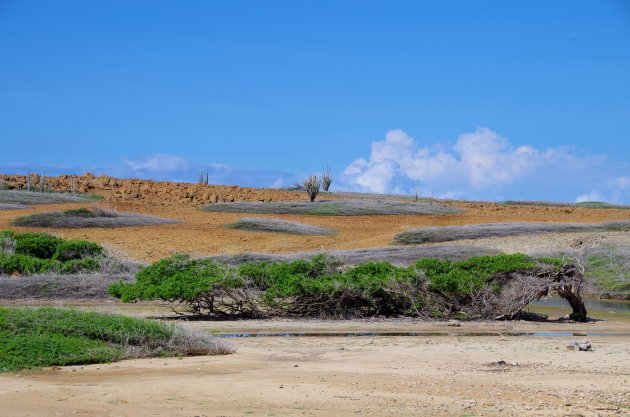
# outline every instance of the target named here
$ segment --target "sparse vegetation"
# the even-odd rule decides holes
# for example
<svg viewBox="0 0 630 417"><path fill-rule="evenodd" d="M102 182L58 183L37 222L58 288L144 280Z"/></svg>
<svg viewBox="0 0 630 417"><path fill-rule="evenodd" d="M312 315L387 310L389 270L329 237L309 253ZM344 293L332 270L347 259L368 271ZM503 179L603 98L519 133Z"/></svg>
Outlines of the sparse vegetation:
<svg viewBox="0 0 630 417"><path fill-rule="evenodd" d="M78 202L93 202L102 199L102 197L93 195L82 195L69 193L49 192L18 190L0 190L0 204L24 205L26 206L40 204L53 204Z"/></svg>
<svg viewBox="0 0 630 417"><path fill-rule="evenodd" d="M454 263L436 259L420 259L411 267L396 267L388 263L366 263L351 267L344 267L342 261L322 254L308 261L247 263L232 268L213 259L190 259L185 255L175 255L154 264L137 273L135 284L119 283L109 287L109 293L125 302L141 300L160 300L182 307L186 312L221 317L231 316L246 317L286 316L303 317L358 317L380 315L403 315L427 318L469 317L474 318L516 318L523 307L534 299L555 291L569 301L574 310L574 319L582 321L587 315L578 293L582 277L579 270L570 264L556 265L520 254L475 257Z"/></svg>
<svg viewBox="0 0 630 417"><path fill-rule="evenodd" d="M609 293L626 295L624 297L630 299L630 248L612 247L592 249L586 257L585 276L603 290Z"/></svg>
<svg viewBox="0 0 630 417"><path fill-rule="evenodd" d="M103 258L100 263L98 271L89 273L84 272L68 274L50 273L21 276L0 276L0 298L11 300L38 299L45 300L107 300L111 299L107 292L107 286L121 281L130 283L134 281L133 271L137 271L137 265L130 263L126 263L110 258Z"/></svg>
<svg viewBox="0 0 630 417"><path fill-rule="evenodd" d="M452 241L466 239L480 239L485 238L544 234L607 231L622 231L630 229L630 221L621 221L596 224L564 223L522 222L477 224L437 227L433 227L414 229L397 234L394 238L394 243L408 245Z"/></svg>
<svg viewBox="0 0 630 417"><path fill-rule="evenodd" d="M300 182L295 182L292 186L286 187L285 190L289 191L304 192L305 190L303 184L299 183Z"/></svg>
<svg viewBox="0 0 630 417"><path fill-rule="evenodd" d="M577 207L599 209L630 209L630 205L624 205L593 201L576 203L557 202L535 201L514 201L510 200L503 203L509 205L532 205L537 206L560 207Z"/></svg>
<svg viewBox="0 0 630 417"><path fill-rule="evenodd" d="M30 227L57 228L101 228L132 227L156 225L177 223L177 220L170 219L136 213L126 212L120 212L98 208L81 208L62 211L44 212L16 218L11 224L15 226Z"/></svg>
<svg viewBox="0 0 630 417"><path fill-rule="evenodd" d="M321 185L321 181L316 175L312 175L303 180L304 189L308 196L310 201L313 202L319 193Z"/></svg>
<svg viewBox="0 0 630 417"><path fill-rule="evenodd" d="M388 262L396 266L408 266L423 258L449 259L455 261L469 258L474 256L497 255L499 251L476 246L450 245L434 245L432 246L397 246L331 251L327 252L328 255L342 261L344 265L356 265L371 262ZM294 252L289 254L243 253L236 255L218 255L212 257L221 262L232 265L239 265L244 263L261 262L291 262L297 260L310 260L321 252Z"/></svg>
<svg viewBox="0 0 630 417"><path fill-rule="evenodd" d="M329 192L329 188L332 182L332 179L330 171L330 167L326 167L326 171L322 176L322 181L321 179L323 191Z"/></svg>
<svg viewBox="0 0 630 417"><path fill-rule="evenodd" d="M199 178L198 183L203 184L208 184L209 182L208 172L207 170L205 171L201 171L199 174Z"/></svg>
<svg viewBox="0 0 630 417"><path fill-rule="evenodd" d="M38 368L56 365L74 365L110 362L130 358L162 356L214 355L231 353L235 350L229 343L213 338L208 335L191 331L175 325L169 325L154 321L100 313L82 312L75 310L51 308L12 308L0 307L0 372L14 372L31 368Z"/></svg>
<svg viewBox="0 0 630 417"><path fill-rule="evenodd" d="M218 203L204 206L202 210L214 212L249 213L268 214L290 214L336 216L375 215L404 215L427 214L455 214L464 211L456 207L435 204L417 203L401 201L364 199L336 199L332 200L322 200L311 202L302 201L274 202L265 203L261 202L250 202Z"/></svg>
<svg viewBox="0 0 630 417"><path fill-rule="evenodd" d="M567 260L578 262L584 268L585 288L585 292L591 297L597 298L630 300L630 246L621 245L614 246L588 247L567 252L552 254L552 258L560 262Z"/></svg>
<svg viewBox="0 0 630 417"><path fill-rule="evenodd" d="M0 203L0 211L5 210L14 210L27 209L31 207L24 205L20 204L6 203Z"/></svg>
<svg viewBox="0 0 630 417"><path fill-rule="evenodd" d="M336 233L333 230L323 227L271 218L242 218L233 223L226 225L226 227L241 230L260 232L280 233L284 234L301 235L313 236L322 235L331 235Z"/></svg>

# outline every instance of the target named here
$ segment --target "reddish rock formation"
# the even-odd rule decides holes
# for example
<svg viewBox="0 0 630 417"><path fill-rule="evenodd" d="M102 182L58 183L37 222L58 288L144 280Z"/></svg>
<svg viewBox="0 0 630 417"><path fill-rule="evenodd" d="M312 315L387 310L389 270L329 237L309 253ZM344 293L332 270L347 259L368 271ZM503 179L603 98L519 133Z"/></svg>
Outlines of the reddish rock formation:
<svg viewBox="0 0 630 417"><path fill-rule="evenodd" d="M199 206L219 202L246 201L279 201L302 200L307 199L306 194L282 190L219 185L184 183L160 182L151 180L131 179L120 179L103 175L96 177L89 172L80 176L63 175L56 177L45 177L46 189L62 192L72 192L100 195L108 201L135 201L157 205L174 205ZM0 174L0 184L6 189L21 189L26 187L28 177L21 175L8 175ZM36 174L30 174L32 186L40 187L40 176Z"/></svg>

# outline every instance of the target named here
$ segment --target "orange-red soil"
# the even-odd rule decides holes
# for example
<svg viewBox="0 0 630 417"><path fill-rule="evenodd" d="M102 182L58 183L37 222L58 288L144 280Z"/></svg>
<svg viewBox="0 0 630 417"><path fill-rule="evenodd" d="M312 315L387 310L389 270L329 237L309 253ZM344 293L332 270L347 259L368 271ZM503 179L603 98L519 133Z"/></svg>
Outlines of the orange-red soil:
<svg viewBox="0 0 630 417"><path fill-rule="evenodd" d="M234 254L244 252L281 252L330 250L364 248L388 246L394 235L410 228L496 222L533 221L597 223L618 220L630 220L630 210L572 208L529 206L511 206L495 203L462 203L452 204L464 209L465 213L452 215L344 216L272 215L255 215L262 217L273 217L331 228L339 233L333 236L298 236L236 230L225 228L224 225L251 214L206 212L188 205L171 205L163 206L142 202L105 201L97 204L123 211L137 212L182 220L179 224L112 229L46 229L51 232L67 238L81 238L91 240L104 245L119 255L125 255L134 260L150 262L180 251L198 256L225 253ZM0 211L0 229L12 228L18 231L40 230L8 226L13 218L31 213L66 209L72 207L88 207L95 203L74 203L59 205L40 205L31 210Z"/></svg>

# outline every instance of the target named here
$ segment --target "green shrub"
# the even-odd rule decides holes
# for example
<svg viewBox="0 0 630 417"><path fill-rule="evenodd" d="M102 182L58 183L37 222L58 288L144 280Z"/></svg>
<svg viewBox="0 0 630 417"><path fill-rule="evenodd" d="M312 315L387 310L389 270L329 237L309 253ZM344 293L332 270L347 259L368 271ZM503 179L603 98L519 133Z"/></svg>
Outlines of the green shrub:
<svg viewBox="0 0 630 417"><path fill-rule="evenodd" d="M48 307L33 309L0 307L0 372L14 372L27 368L36 368L55 365L71 365L108 362L133 357L231 353L230 347L206 336L192 335L184 329L154 321L123 316Z"/></svg>
<svg viewBox="0 0 630 417"><path fill-rule="evenodd" d="M95 217L95 215L90 209L84 208L81 208L77 209L69 209L62 212L66 215L68 215L78 217Z"/></svg>
<svg viewBox="0 0 630 417"><path fill-rule="evenodd" d="M74 274L84 272L92 272L97 270L100 266L100 260L93 258L84 258L82 259L75 259L63 262L58 265L56 269L59 274Z"/></svg>
<svg viewBox="0 0 630 417"><path fill-rule="evenodd" d="M15 239L16 235L15 232L14 232L10 230L3 230L1 231L0 232L0 238L6 238Z"/></svg>
<svg viewBox="0 0 630 417"><path fill-rule="evenodd" d="M51 272L62 274L72 274L84 272L92 272L98 270L104 255L104 249L96 243L78 239L72 240L66 240L44 233L17 233L10 231L0 231L0 274L13 274L17 273L23 275L41 274Z"/></svg>
<svg viewBox="0 0 630 417"><path fill-rule="evenodd" d="M16 254L12 255L0 255L0 273L10 275L16 273L23 275L30 275L40 273L44 273L50 271L55 264L54 261L47 259L40 259L32 256L21 254Z"/></svg>
<svg viewBox="0 0 630 417"><path fill-rule="evenodd" d="M72 240L66 240L59 243L52 258L63 262L71 260L76 260L88 257L92 257L101 256L103 253L103 248L99 245L93 242L76 239Z"/></svg>
<svg viewBox="0 0 630 417"><path fill-rule="evenodd" d="M561 259L559 258L550 257L537 257L536 260L541 263L550 265L554 266L559 269L566 263Z"/></svg>
<svg viewBox="0 0 630 417"><path fill-rule="evenodd" d="M416 269L423 271L430 283L430 290L448 294L470 294L481 289L492 275L499 273L511 273L520 270L530 269L536 266L536 262L526 255L519 254L506 255L502 254L494 256L479 256L452 263L448 260L426 259L418 260L415 265Z"/></svg>
<svg viewBox="0 0 630 417"><path fill-rule="evenodd" d="M151 265L137 274L135 284L118 283L109 287L109 294L124 301L160 299L171 302L188 302L196 309L211 304L214 309L220 308L219 303L239 305L238 310L249 314L264 311L293 315L319 316L324 315L347 316L358 316L372 314L404 314L422 305L423 297L417 290L418 276L412 268L398 268L388 263L367 263L349 269L345 272L338 271L340 261L321 254L309 261L299 260L288 263L252 263L242 265L238 268L231 268L218 264L212 260L190 260L186 255L176 255ZM244 297L242 291L248 292Z"/></svg>
<svg viewBox="0 0 630 417"><path fill-rule="evenodd" d="M457 262L434 259L420 259L411 267L396 267L386 262L368 263L342 268L339 261L326 255L320 255L310 260L274 263L270 262L246 263L236 267L230 267L208 259L191 260L187 255L175 255L157 262L136 274L136 283L129 284L121 282L108 287L109 294L126 302L155 299L184 305L191 313L221 316L285 316L314 317L318 316L353 317L381 315L404 315L426 317L496 317L490 307L478 302L482 299L496 301L502 296L501 289L509 281L512 273L534 273L550 270L528 256L518 254L514 255L480 256Z"/></svg>
<svg viewBox="0 0 630 417"><path fill-rule="evenodd" d="M92 272L98 270L101 264L100 258L92 258L88 257L80 259L75 259L63 262L51 259L41 259L33 256L21 254L15 254L11 255L0 255L0 274L12 275L16 273L22 275L44 274L50 272L61 274L73 274L87 272Z"/></svg>
<svg viewBox="0 0 630 417"><path fill-rule="evenodd" d="M111 285L108 289L109 294L120 299L125 302L139 300L160 299L170 301L177 301L194 302L217 287L237 287L241 286L240 280L229 275L227 268L213 260L206 259L190 260L187 255L177 254L171 257L161 260L145 268L136 274L136 283L132 284L120 283Z"/></svg>
<svg viewBox="0 0 630 417"><path fill-rule="evenodd" d="M52 258L56 251L58 246L64 240L46 233L23 233L15 235L16 243L16 247L15 249L16 253L33 256L42 259L48 259Z"/></svg>

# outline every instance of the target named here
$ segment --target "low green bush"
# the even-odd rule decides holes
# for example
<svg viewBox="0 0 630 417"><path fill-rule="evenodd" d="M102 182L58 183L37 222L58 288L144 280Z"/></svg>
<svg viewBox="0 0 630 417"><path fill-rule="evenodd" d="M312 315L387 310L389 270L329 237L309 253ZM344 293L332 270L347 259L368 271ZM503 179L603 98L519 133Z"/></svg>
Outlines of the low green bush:
<svg viewBox="0 0 630 417"><path fill-rule="evenodd" d="M204 335L195 335L179 327L158 322L124 316L45 307L36 309L0 307L0 372L13 372L28 368L37 368L55 365L71 365L110 362L126 358L146 356L165 356L203 354L222 354L232 352L230 346Z"/></svg>
<svg viewBox="0 0 630 417"><path fill-rule="evenodd" d="M16 246L15 253L33 256L42 259L48 259L52 258L56 251L58 246L64 240L46 233L22 233L20 234L15 234Z"/></svg>
<svg viewBox="0 0 630 417"><path fill-rule="evenodd" d="M21 254L14 254L12 255L0 255L0 273L10 275L14 274L29 275L48 272L55 264L54 261L47 259L40 259L32 256Z"/></svg>
<svg viewBox="0 0 630 417"><path fill-rule="evenodd" d="M213 260L190 260L187 255L178 254L159 261L141 270L136 276L136 283L130 284L121 282L110 286L108 290L109 294L120 299L125 302L143 299L160 299L172 302L193 302L204 296L208 292L213 290L215 286L220 287L240 287L240 282L229 274L229 269Z"/></svg>
<svg viewBox="0 0 630 417"><path fill-rule="evenodd" d="M104 253L103 248L96 243L78 239L66 240L44 233L16 233L12 231L0 231L0 274L10 275L15 274L25 275L42 274L49 272L61 274L72 274L99 270Z"/></svg>
<svg viewBox="0 0 630 417"><path fill-rule="evenodd" d="M0 238L6 238L15 239L16 233L10 230L3 230L1 231L0 232Z"/></svg>
<svg viewBox="0 0 630 417"><path fill-rule="evenodd" d="M561 268L565 263L561 258L555 257L538 257L535 259L539 262L546 264L551 265L557 268Z"/></svg>
<svg viewBox="0 0 630 417"><path fill-rule="evenodd" d="M520 270L530 269L536 266L536 262L527 255L519 254L506 255L502 254L494 256L480 256L471 258L453 263L449 260L427 259L418 260L415 265L417 269L423 271L430 282L431 290L449 294L469 294L482 288L493 274L502 273L510 273Z"/></svg>
<svg viewBox="0 0 630 417"><path fill-rule="evenodd" d="M100 260L95 258L85 258L81 259L75 259L56 264L56 272L60 274L72 274L89 272L93 272L99 269L100 265Z"/></svg>
<svg viewBox="0 0 630 417"><path fill-rule="evenodd" d="M103 248L99 245L93 242L76 239L71 240L66 240L59 243L52 258L61 261L77 260L88 257L94 257L103 255Z"/></svg>
<svg viewBox="0 0 630 417"><path fill-rule="evenodd" d="M73 216L78 217L95 217L95 215L90 209L86 208L81 208L77 209L70 209L66 210L62 213Z"/></svg>
<svg viewBox="0 0 630 417"><path fill-rule="evenodd" d="M100 266L100 258L90 258L76 259L63 262L51 259L42 259L27 255L19 254L11 255L0 255L0 274L10 275L15 274L24 275L43 274L51 272L59 274L72 274L90 272L98 270Z"/></svg>

